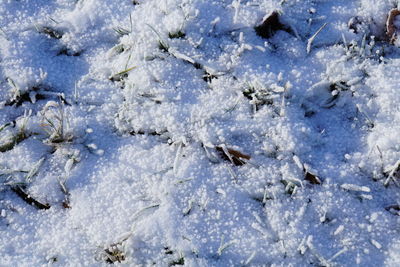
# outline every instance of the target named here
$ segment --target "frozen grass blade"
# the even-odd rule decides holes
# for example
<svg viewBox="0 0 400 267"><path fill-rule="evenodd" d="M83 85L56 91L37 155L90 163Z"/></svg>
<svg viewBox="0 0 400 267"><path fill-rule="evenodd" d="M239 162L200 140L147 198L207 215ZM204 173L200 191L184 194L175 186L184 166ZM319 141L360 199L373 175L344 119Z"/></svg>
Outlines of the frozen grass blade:
<svg viewBox="0 0 400 267"><path fill-rule="evenodd" d="M5 31L0 27L0 31L5 39L8 40L9 40L7 37L7 35Z"/></svg>
<svg viewBox="0 0 400 267"><path fill-rule="evenodd" d="M181 157L182 153L183 142L179 142L175 157L173 165L173 171L175 176L177 176L179 161Z"/></svg>
<svg viewBox="0 0 400 267"><path fill-rule="evenodd" d="M32 168L28 173L25 178L26 183L30 183L32 182L32 178L37 174L40 168L45 160L45 158L43 157L37 162L35 164Z"/></svg>
<svg viewBox="0 0 400 267"><path fill-rule="evenodd" d="M244 263L244 266L250 265L250 263L254 258L257 254L254 250L253 253L251 253L249 257L248 257Z"/></svg>
<svg viewBox="0 0 400 267"><path fill-rule="evenodd" d="M127 74L129 72L135 69L136 67L137 66L133 66L118 73L113 75L109 78L112 81L121 81Z"/></svg>
<svg viewBox="0 0 400 267"><path fill-rule="evenodd" d="M121 36L128 35L132 32L128 30L121 27L116 27L112 29L114 30L114 31Z"/></svg>
<svg viewBox="0 0 400 267"><path fill-rule="evenodd" d="M237 243L236 239L229 242L225 243L224 238L225 240L224 236L222 236L220 245L217 251L217 256L220 257L225 250L231 246Z"/></svg>
<svg viewBox="0 0 400 267"><path fill-rule="evenodd" d="M12 191L16 193L20 198L30 205L31 205L39 209L49 209L50 207L50 205L48 204L44 204L38 201L32 197L27 193L25 191L23 187L24 186L16 185L11 187Z"/></svg>
<svg viewBox="0 0 400 267"><path fill-rule="evenodd" d="M1 132L9 126L11 125L11 123L7 123L3 125L0 127L0 132Z"/></svg>
<svg viewBox="0 0 400 267"><path fill-rule="evenodd" d="M307 53L308 55L311 51L311 49L313 42L319 33L326 27L327 23L324 23L317 31L317 32L308 39L307 44Z"/></svg>
<svg viewBox="0 0 400 267"><path fill-rule="evenodd" d="M153 32L157 35L159 39L159 43L160 49L166 52L168 52L170 47L166 41L164 41L164 40L159 33L154 27L149 24L145 24L149 27L150 27Z"/></svg>

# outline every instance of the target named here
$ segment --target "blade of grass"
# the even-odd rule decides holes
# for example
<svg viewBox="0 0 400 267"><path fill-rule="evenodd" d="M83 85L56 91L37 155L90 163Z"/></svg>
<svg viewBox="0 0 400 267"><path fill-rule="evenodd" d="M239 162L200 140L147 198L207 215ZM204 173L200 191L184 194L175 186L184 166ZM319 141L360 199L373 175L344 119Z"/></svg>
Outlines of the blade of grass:
<svg viewBox="0 0 400 267"><path fill-rule="evenodd" d="M326 27L327 23L324 23L317 31L317 32L308 39L307 46L307 53L308 55L311 51L311 47L314 40L319 33Z"/></svg>

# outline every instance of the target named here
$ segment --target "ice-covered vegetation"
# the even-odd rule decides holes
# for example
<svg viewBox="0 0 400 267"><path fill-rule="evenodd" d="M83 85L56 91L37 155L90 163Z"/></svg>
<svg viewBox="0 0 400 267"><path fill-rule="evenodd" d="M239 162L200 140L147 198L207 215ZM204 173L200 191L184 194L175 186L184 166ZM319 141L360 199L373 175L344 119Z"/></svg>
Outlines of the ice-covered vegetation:
<svg viewBox="0 0 400 267"><path fill-rule="evenodd" d="M0 6L0 266L39 266L50 264L65 266L95 266L111 264L134 266L307 266L400 266L400 109L400 37L400 13L395 0L119 0L3 0Z"/></svg>

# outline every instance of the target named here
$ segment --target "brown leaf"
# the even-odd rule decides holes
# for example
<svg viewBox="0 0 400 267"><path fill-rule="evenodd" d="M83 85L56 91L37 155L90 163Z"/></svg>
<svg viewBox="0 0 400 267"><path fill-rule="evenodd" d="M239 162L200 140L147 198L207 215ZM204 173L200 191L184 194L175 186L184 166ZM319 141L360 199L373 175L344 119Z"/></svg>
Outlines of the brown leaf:
<svg viewBox="0 0 400 267"><path fill-rule="evenodd" d="M394 19L395 21L396 16L400 15L400 10L396 9L391 9L388 14L388 17L386 23L386 33L389 39L391 44L396 40L396 30L397 30L394 24Z"/></svg>
<svg viewBox="0 0 400 267"><path fill-rule="evenodd" d="M248 155L244 154L239 151L238 151L231 149L228 148L228 152L233 156L239 158L243 158L247 160L250 160L251 157Z"/></svg>
<svg viewBox="0 0 400 267"><path fill-rule="evenodd" d="M316 184L320 185L321 184L321 180L315 175L307 171L306 171L304 179L305 180L309 181L312 184Z"/></svg>
<svg viewBox="0 0 400 267"><path fill-rule="evenodd" d="M226 149L229 154L229 156L222 147L219 146L215 148L221 154L222 158L228 161L232 161L233 164L237 166L240 166L245 164L246 162L246 160L250 160L251 157L248 155L244 154L239 151L232 149L228 148Z"/></svg>
<svg viewBox="0 0 400 267"><path fill-rule="evenodd" d="M270 15L266 17L262 23L254 28L257 34L258 35L264 38L269 38L273 36L276 31L281 30L287 30L285 26L284 25L280 23L279 16L279 12L275 11L270 14Z"/></svg>

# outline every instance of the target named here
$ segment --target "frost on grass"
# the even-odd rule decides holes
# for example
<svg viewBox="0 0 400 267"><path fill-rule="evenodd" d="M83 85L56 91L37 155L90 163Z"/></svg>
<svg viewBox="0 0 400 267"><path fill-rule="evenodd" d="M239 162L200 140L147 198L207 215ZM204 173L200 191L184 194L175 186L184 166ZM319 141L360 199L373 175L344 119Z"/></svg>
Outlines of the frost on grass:
<svg viewBox="0 0 400 267"><path fill-rule="evenodd" d="M370 0L348 1L224 1L182 0L160 1L70 1L6 1L0 5L0 226L0 265L17 265L27 266L49 264L97 266L101 264L214 266L313 265L329 266L382 265L395 266L399 265L398 236L400 170L398 68L399 27L396 1Z"/></svg>

